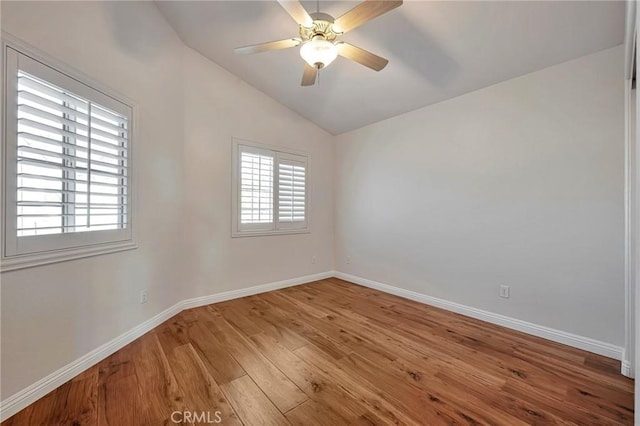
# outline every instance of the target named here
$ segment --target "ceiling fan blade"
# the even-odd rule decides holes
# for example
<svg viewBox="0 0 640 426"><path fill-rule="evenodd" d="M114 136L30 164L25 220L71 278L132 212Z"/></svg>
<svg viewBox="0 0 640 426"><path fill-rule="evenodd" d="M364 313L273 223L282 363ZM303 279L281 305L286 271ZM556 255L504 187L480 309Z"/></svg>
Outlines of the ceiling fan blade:
<svg viewBox="0 0 640 426"><path fill-rule="evenodd" d="M302 4L297 0L278 0L278 2L297 23L305 27L311 27L313 24L313 20L308 13Z"/></svg>
<svg viewBox="0 0 640 426"><path fill-rule="evenodd" d="M249 46L239 47L234 50L236 54L251 54L269 51L289 48L297 46L301 43L300 39L291 38L293 39L288 39L270 42L254 45Z"/></svg>
<svg viewBox="0 0 640 426"><path fill-rule="evenodd" d="M314 67L311 66L305 62L305 63L302 80L301 83L302 86L310 86L315 84L316 79L318 71L318 69Z"/></svg>
<svg viewBox="0 0 640 426"><path fill-rule="evenodd" d="M337 43L337 46L339 55L346 58L377 71L381 70L388 64L388 60L365 50L344 42Z"/></svg>
<svg viewBox="0 0 640 426"><path fill-rule="evenodd" d="M335 20L333 27L335 31L345 33L364 24L369 21L402 5L403 1L401 0L365 0L365 1L347 12Z"/></svg>

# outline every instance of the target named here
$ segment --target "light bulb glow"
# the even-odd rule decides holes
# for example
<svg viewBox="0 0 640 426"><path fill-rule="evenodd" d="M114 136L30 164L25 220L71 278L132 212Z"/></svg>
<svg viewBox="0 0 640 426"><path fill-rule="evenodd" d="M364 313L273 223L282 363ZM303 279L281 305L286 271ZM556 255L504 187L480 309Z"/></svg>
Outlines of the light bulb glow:
<svg viewBox="0 0 640 426"><path fill-rule="evenodd" d="M311 66L321 68L328 66L332 61L336 59L338 53L337 48L333 43L321 38L314 38L314 39L306 43L301 47L300 52L301 57Z"/></svg>

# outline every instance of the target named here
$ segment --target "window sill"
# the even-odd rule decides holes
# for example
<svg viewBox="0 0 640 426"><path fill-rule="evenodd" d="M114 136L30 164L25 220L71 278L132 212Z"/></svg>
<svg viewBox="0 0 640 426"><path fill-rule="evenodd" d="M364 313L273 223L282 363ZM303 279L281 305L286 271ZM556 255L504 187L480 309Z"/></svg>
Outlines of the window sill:
<svg viewBox="0 0 640 426"><path fill-rule="evenodd" d="M232 231L232 237L235 238L248 237L261 236L284 235L297 234L301 234L310 233L310 228L305 228L303 229L285 229L279 230L257 231Z"/></svg>
<svg viewBox="0 0 640 426"><path fill-rule="evenodd" d="M4 272L28 268L77 259L128 250L137 249L137 244L132 241L125 241L116 243L104 244L95 246L85 247L26 255L7 257L2 258L0 262L0 272Z"/></svg>

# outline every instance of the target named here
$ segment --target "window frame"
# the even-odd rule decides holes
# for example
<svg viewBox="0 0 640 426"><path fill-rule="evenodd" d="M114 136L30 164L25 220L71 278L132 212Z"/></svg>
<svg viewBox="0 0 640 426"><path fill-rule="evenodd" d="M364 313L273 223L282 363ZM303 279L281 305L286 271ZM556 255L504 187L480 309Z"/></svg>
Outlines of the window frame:
<svg viewBox="0 0 640 426"><path fill-rule="evenodd" d="M310 202L310 183L309 174L311 158L308 153L288 148L259 143L233 137L232 142L232 204L231 237L240 237L282 235L311 233L311 225L309 208ZM262 224L248 224L242 225L240 219L241 210L240 183L240 149L243 145L257 152L268 152L274 154L273 199L273 221L266 226L259 226ZM294 158L298 161L303 160L305 167L305 221L299 226L286 223L280 224L279 219L279 162L281 158L285 160Z"/></svg>
<svg viewBox="0 0 640 426"><path fill-rule="evenodd" d="M137 140L137 113L138 107L136 103L53 58L41 52L9 34L2 31L2 47L3 93L0 114L2 118L2 146L0 157L0 165L2 169L1 201L2 231L0 271L13 270L137 248L135 236L135 205L136 195L134 162L136 158L135 148ZM18 71L18 61L25 65L26 69L21 66L21 70L90 100L99 105L124 114L128 117L127 172L127 227L123 229L53 234L17 237L16 198L17 193L16 156L17 139L16 130L17 105L10 99L17 90L15 78Z"/></svg>

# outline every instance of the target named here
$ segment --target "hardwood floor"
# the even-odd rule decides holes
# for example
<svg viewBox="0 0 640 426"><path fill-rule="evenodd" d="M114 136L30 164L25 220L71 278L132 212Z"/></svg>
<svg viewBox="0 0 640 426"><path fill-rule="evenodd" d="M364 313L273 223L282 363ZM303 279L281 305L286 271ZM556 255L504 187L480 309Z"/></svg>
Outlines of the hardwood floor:
<svg viewBox="0 0 640 426"><path fill-rule="evenodd" d="M475 424L565 424L596 425L633 424L633 381L619 375L620 362L335 279L329 279L273 292L184 311L2 423L2 425L171 425L173 420L206 424L221 420L221 424L272 425L288 424L321 425L361 424Z"/></svg>

